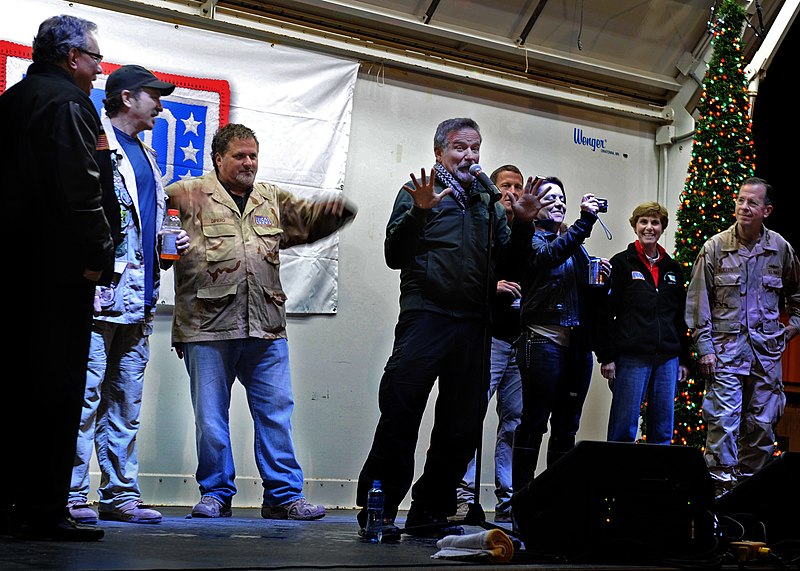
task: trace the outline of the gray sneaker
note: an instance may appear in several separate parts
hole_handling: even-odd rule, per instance
[[[262,506],[261,513],[262,518],[269,519],[312,520],[320,519],[326,515],[324,507],[320,505],[315,505],[308,502],[304,497],[298,499],[279,506]]]
[[[223,504],[219,499],[209,495],[205,495],[201,497],[201,501],[192,508],[191,516],[201,518],[210,518],[231,517],[232,513],[231,506]]]
[[[92,510],[85,500],[71,500],[67,505],[70,516],[79,524],[87,524],[94,525],[98,523],[98,516],[96,512]]]
[[[118,521],[130,523],[153,524],[160,523],[162,519],[162,514],[156,510],[142,503],[141,499],[135,499],[115,507],[106,507],[101,505],[99,512],[99,519],[109,521]]]

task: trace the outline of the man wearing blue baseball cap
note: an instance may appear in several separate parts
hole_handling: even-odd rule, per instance
[[[138,65],[125,65],[112,73],[106,83],[105,113],[102,120],[111,154],[115,192],[121,215],[123,239],[116,249],[114,272],[110,286],[96,286],[86,389],[68,502],[69,513],[79,523],[96,523],[98,516],[88,503],[90,483],[89,468],[94,443],[101,474],[99,510],[99,519],[136,523],[160,523],[162,515],[142,502],[138,483],[137,436],[142,398],[145,367],[149,358],[149,342],[159,290],[160,276],[158,235],[165,216],[166,197],[155,153],[138,138],[139,133],[153,129],[158,116],[163,109],[160,98],[173,92],[175,85],[160,80],[150,71]],[[179,253],[185,252],[189,243],[188,235],[182,230],[177,240]]]

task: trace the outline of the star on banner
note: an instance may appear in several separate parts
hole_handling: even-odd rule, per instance
[[[184,161],[190,160],[197,163],[196,155],[200,149],[195,149],[191,141],[190,141],[188,146],[184,147],[180,147],[184,154]]]
[[[193,111],[187,119],[181,119],[185,126],[184,135],[190,132],[196,134],[194,135],[199,135],[198,131],[198,127],[202,122],[194,119]]]

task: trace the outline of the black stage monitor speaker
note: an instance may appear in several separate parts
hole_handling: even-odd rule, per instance
[[[581,442],[511,498],[515,530],[522,536],[527,552],[575,560],[625,561],[638,562],[693,557],[711,552],[716,547],[713,485],[701,451],[690,447],[591,441]]]
[[[785,452],[765,466],[762,470],[717,499],[715,509],[723,529],[733,529],[731,539],[764,542],[770,545],[786,540],[800,541],[800,452]],[[739,530],[743,537],[735,537],[735,530]],[[734,522],[739,525],[730,526]]]

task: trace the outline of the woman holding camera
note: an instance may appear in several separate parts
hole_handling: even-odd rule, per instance
[[[580,216],[569,228],[563,223],[566,212],[566,198],[562,181],[555,177],[547,177],[540,182],[542,208],[535,223],[535,234],[527,243],[514,243],[514,249],[522,266],[521,334],[517,342],[516,353],[522,380],[523,409],[521,422],[515,431],[512,464],[512,486],[515,491],[522,490],[534,477],[542,439],[549,421],[551,429],[547,454],[548,467],[574,446],[584,401],[588,392],[592,371],[590,330],[595,306],[607,290],[607,284],[593,285],[596,281],[606,282],[611,270],[608,259],[601,259],[599,265],[600,279],[590,280],[590,258],[583,246],[597,220],[598,200],[593,194],[584,194],[580,206]]]
[[[689,355],[689,338],[684,316],[686,294],[680,265],[657,243],[668,223],[668,211],[657,202],[645,202],[634,209],[629,221],[638,239],[612,258],[612,288],[600,307],[596,352],[603,377],[607,379],[613,394],[607,437],[608,441],[633,442],[637,439],[642,402],[646,402],[646,443],[670,444],[673,433],[674,398],[678,381],[685,378],[688,369],[679,363],[686,363]]]

